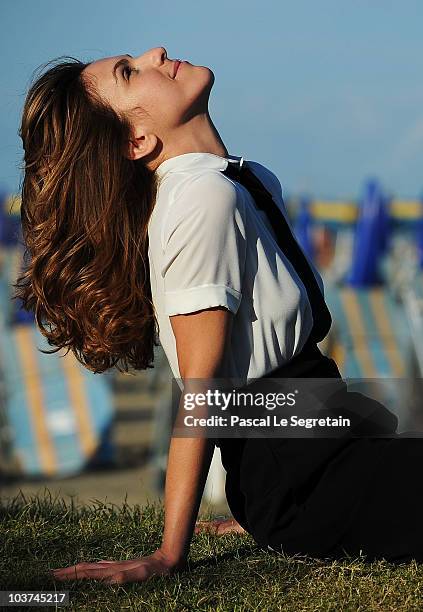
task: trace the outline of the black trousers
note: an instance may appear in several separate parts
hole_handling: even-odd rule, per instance
[[[383,558],[392,562],[423,561],[423,518],[422,514],[423,480],[419,475],[423,465],[423,438],[413,438],[391,433],[389,437],[285,438],[221,438],[217,440],[226,474],[226,497],[233,516],[254,538],[260,546],[291,555],[298,554],[321,558],[341,558],[347,555],[364,555],[369,561]],[[376,415],[378,423],[386,427],[386,432],[395,432],[396,420],[382,404],[360,393],[348,392],[335,362],[322,354],[315,343],[307,343],[301,353],[287,364],[267,376],[276,377],[337,378],[341,385],[341,402],[352,412]]]

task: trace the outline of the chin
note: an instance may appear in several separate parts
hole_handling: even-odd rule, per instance
[[[201,66],[202,72],[202,77],[205,89],[210,89],[213,85],[215,80],[215,76],[213,72],[210,68],[203,66]]]
[[[210,92],[215,80],[214,74],[210,68],[202,66],[196,66],[195,74],[191,75],[190,83],[188,84],[188,88],[190,91],[190,96],[192,100],[198,97],[202,97],[205,92]]]
[[[204,73],[204,75],[208,75],[209,79],[210,77],[211,76],[214,80],[214,75],[212,70],[209,67],[200,65],[192,65],[192,67],[196,69],[196,71]]]

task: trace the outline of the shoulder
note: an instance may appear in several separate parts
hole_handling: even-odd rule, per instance
[[[237,189],[233,182],[229,180],[222,172],[214,170],[207,170],[202,172],[192,173],[187,176],[176,193],[175,200],[190,200],[199,196],[217,201],[230,202],[234,203],[237,198]]]
[[[206,217],[211,220],[233,215],[238,208],[242,205],[243,193],[238,187],[221,172],[212,170],[192,174],[183,181],[175,192],[172,204],[172,216],[187,215],[194,215],[198,217]]]
[[[197,173],[191,173],[185,177],[181,176],[177,186],[175,186],[171,203],[168,208],[163,230],[163,244],[167,243],[169,239],[176,232],[188,235],[193,233],[202,234],[205,238],[210,231],[219,232],[235,225],[242,228],[244,224],[245,214],[244,196],[242,191],[220,171],[208,170]]]
[[[258,178],[262,180],[264,186],[272,192],[275,192],[278,196],[282,197],[282,186],[277,176],[271,169],[264,165],[256,161],[247,160],[248,167],[255,173]]]

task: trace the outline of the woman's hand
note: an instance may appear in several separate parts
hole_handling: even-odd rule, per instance
[[[107,584],[120,584],[132,582],[142,582],[153,576],[168,575],[176,571],[182,570],[186,568],[187,564],[186,560],[178,561],[173,560],[168,557],[159,549],[151,555],[124,561],[103,560],[96,562],[83,562],[72,566],[51,570],[54,579],[61,581],[69,580],[90,579],[99,580]]]
[[[245,529],[233,518],[227,519],[217,519],[209,521],[196,521],[194,533],[207,532],[212,533],[216,535],[223,535],[227,533],[245,533]]]

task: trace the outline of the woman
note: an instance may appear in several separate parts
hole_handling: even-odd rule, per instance
[[[35,312],[38,325],[52,346],[69,348],[84,366],[98,373],[113,367],[142,369],[152,367],[156,328],[176,378],[210,380],[231,375],[245,380],[273,376],[342,378],[334,361],[323,356],[315,344],[329,331],[330,317],[323,299],[323,283],[312,263],[304,263],[292,243],[287,254],[280,247],[279,228],[269,218],[276,213],[283,224],[286,215],[279,180],[269,169],[256,162],[246,162],[229,154],[210,117],[207,104],[215,76],[209,68],[169,59],[163,46],[137,56],[113,56],[85,64],[71,58],[51,66],[33,84],[26,99],[20,132],[25,150],[21,217],[28,258],[26,271],[15,286],[25,308]],[[79,564],[53,571],[58,580],[89,578],[115,583],[138,581],[186,567],[191,538],[215,442],[219,445],[227,473],[226,494],[235,519],[204,526],[221,532],[248,530],[265,549],[333,557],[348,552],[399,559],[422,555],[423,537],[407,464],[422,457],[421,443],[385,438],[335,439],[213,439],[171,437],[165,491],[165,521],[162,545],[152,554],[139,559]],[[277,208],[264,213],[258,201],[268,197]],[[407,527],[394,522],[408,510]],[[386,482],[386,474],[398,488],[395,495]]]

